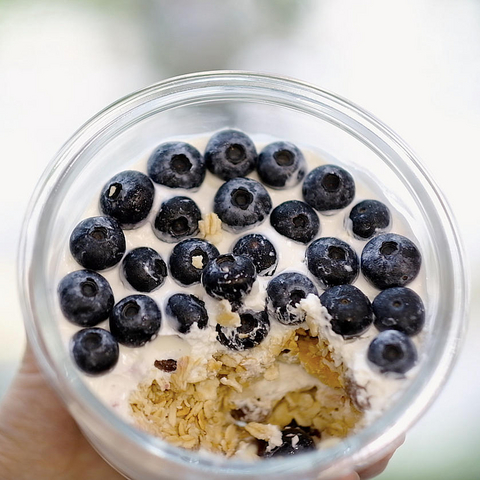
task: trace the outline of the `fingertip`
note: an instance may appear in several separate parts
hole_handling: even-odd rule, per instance
[[[337,480],[361,480],[360,476],[355,472],[351,472],[351,473],[343,477],[338,478]]]
[[[22,359],[20,365],[20,373],[25,374],[39,373],[39,370],[36,358],[30,343],[27,338]]]

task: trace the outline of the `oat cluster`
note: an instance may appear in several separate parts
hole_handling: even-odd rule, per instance
[[[214,213],[208,213],[198,222],[199,230],[199,237],[208,241],[214,244],[219,243],[222,239],[223,235],[222,228],[222,223],[219,217]]]
[[[281,338],[272,337],[262,349],[261,360],[253,351],[240,352],[216,353],[208,360],[186,356],[178,360],[176,370],[172,373],[163,373],[160,378],[142,384],[130,397],[130,403],[135,420],[139,427],[166,440],[174,445],[193,450],[200,448],[230,457],[261,441],[268,442],[268,447],[272,448],[281,444],[281,429],[293,421],[303,427],[310,427],[319,431],[323,438],[346,436],[363,416],[348,394],[349,387],[348,372],[342,363],[334,360],[326,342],[316,337],[310,337],[305,330],[299,329],[284,334]],[[299,364],[318,381],[313,388],[288,392],[268,405],[240,404],[238,399],[245,390],[254,391],[256,383],[263,380],[274,381],[279,377],[279,366],[281,362]],[[204,376],[198,376],[198,368],[204,368]]]

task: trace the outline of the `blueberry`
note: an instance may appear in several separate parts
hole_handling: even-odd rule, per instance
[[[80,222],[73,231],[70,237],[70,250],[76,261],[86,269],[101,270],[112,267],[121,261],[126,248],[126,243],[124,234],[117,220],[112,217],[104,216],[97,216],[88,218]]]
[[[108,318],[114,305],[114,299],[113,292],[107,280],[97,272],[85,270],[78,270],[70,273],[63,278],[60,283],[58,289],[61,310],[68,320],[77,325],[85,327],[90,327],[94,326]]]
[[[214,211],[224,224],[224,228],[233,232],[238,232],[261,224],[268,216],[272,208],[272,202],[270,196],[262,184],[252,179],[244,178],[235,178],[224,183],[217,192],[214,198]]]
[[[100,207],[102,212],[117,219],[121,227],[125,229],[131,229],[141,226],[147,217],[151,210],[153,203],[155,191],[152,181],[144,174],[140,172],[131,170],[127,170],[119,173],[110,179],[103,188],[100,197]]]
[[[240,255],[225,254],[219,256],[208,263],[202,274],[202,283],[207,293],[214,298],[230,300],[233,304],[237,304],[249,293],[256,278],[256,272],[254,264],[248,257]]]
[[[182,286],[189,286],[200,282],[202,273],[209,261],[219,256],[220,253],[216,247],[205,240],[193,238],[184,240],[176,245],[173,249],[169,261],[169,266],[172,277]]]
[[[257,312],[248,310],[240,314],[241,325],[236,328],[223,327],[217,323],[217,340],[223,345],[233,350],[240,351],[252,348],[257,346],[265,339],[269,332],[270,328],[270,324],[267,313],[264,311]]]
[[[198,150],[191,145],[183,142],[167,142],[158,146],[151,155],[148,161],[147,168],[148,174],[153,181],[171,188],[175,188],[194,189],[200,187],[204,180],[206,172],[206,167],[204,159]]]
[[[400,374],[404,374],[414,366],[417,360],[417,353],[415,345],[409,337],[400,331],[394,330],[386,330],[380,333],[377,337],[373,339],[368,348],[368,360],[379,369],[381,373],[392,372]]]
[[[278,263],[278,259],[276,251],[271,242],[264,236],[260,234],[249,234],[239,239],[233,247],[233,253],[237,255],[244,255],[250,258],[254,264],[258,275],[264,276],[273,275],[274,272]]]
[[[293,427],[287,426],[282,431],[282,445],[275,447],[269,451],[265,450],[261,455],[266,458],[272,457],[289,456],[303,453],[316,449],[315,443],[311,436],[301,427]]]
[[[364,275],[376,288],[383,289],[406,285],[416,278],[419,272],[421,265],[421,255],[415,244],[407,238],[397,234],[389,233],[387,234],[381,234],[371,239],[364,247],[361,257],[361,268]]]
[[[315,209],[325,214],[329,214],[335,211],[346,207],[351,203],[355,195],[355,184],[353,179],[349,172],[340,167],[333,165],[323,165],[312,170],[307,176],[304,182],[302,191],[305,202],[306,202]]]
[[[137,294],[126,297],[121,300],[114,306],[110,319],[110,330],[119,343],[131,347],[138,347],[143,345],[154,337],[158,332],[161,326],[161,312],[156,303],[153,299],[145,295],[141,295]]]
[[[420,297],[412,290],[406,287],[393,287],[380,292],[374,300],[372,305],[375,317],[374,323],[377,329],[381,331],[389,329],[397,330],[410,336],[418,334],[423,328],[425,321],[425,311],[423,303]]]
[[[379,233],[385,232],[389,227],[391,223],[391,216],[390,211],[386,205],[379,201],[375,200],[364,200],[355,205],[350,212],[349,217],[351,222],[351,226],[354,237],[361,239],[368,239]]]
[[[358,336],[365,332],[373,322],[373,310],[369,299],[356,287],[352,285],[339,285],[327,289],[320,297],[321,304],[325,307],[332,318],[330,319],[332,330],[336,333],[346,338]]]
[[[223,130],[213,135],[208,142],[205,152],[205,159],[207,167],[212,173],[224,180],[229,180],[238,177],[246,176],[254,170],[257,159],[257,154],[255,146],[251,139],[245,133],[235,130]]]
[[[150,292],[160,287],[164,282],[167,275],[167,268],[165,263],[161,256],[153,249],[148,247],[139,247],[130,251],[124,258],[122,264],[122,274],[126,281],[136,290],[142,292]]]
[[[192,199],[182,196],[176,196],[162,203],[159,211],[156,216],[153,226],[155,235],[162,241],[170,243],[175,243],[188,237],[195,235],[199,230],[198,223],[201,219],[201,212],[197,205]]]
[[[281,323],[287,325],[295,325],[301,323],[305,320],[305,312],[296,309],[299,302],[310,294],[318,295],[318,291],[312,281],[303,274],[295,272],[286,272],[277,276],[270,281],[267,287],[267,306],[269,313]]]
[[[179,293],[171,296],[168,300],[166,308],[166,313],[174,323],[175,329],[180,333],[185,334],[189,332],[191,327],[195,322],[200,329],[206,329],[208,322],[208,315],[204,302],[193,295]]]
[[[307,244],[320,232],[320,221],[315,211],[307,204],[301,201],[295,200],[291,200],[278,205],[272,212],[270,219],[271,224],[278,233],[297,242]]]
[[[270,187],[279,189],[292,187],[298,184],[305,176],[307,169],[307,164],[302,152],[293,144],[289,142],[280,141],[269,144],[263,149],[258,158],[257,171],[262,182]]]
[[[327,288],[332,286],[353,283],[358,276],[359,270],[359,263],[357,255],[350,245],[343,241],[332,237],[324,237],[316,240],[306,249],[306,260],[308,269],[319,281],[322,287]]]
[[[119,358],[119,347],[117,342],[110,332],[101,328],[86,328],[79,331],[72,337],[71,346],[72,355],[77,366],[84,372],[91,375],[98,375],[106,373],[114,368]]]

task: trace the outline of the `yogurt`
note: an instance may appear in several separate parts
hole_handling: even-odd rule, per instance
[[[172,359],[180,362],[182,358],[189,357],[197,361],[195,368],[190,371],[191,381],[200,382],[207,379],[206,370],[208,362],[219,352],[229,352],[217,342],[216,319],[225,307],[219,301],[208,296],[201,284],[182,288],[169,275],[160,288],[148,294],[156,301],[163,314],[162,326],[157,336],[141,348],[131,348],[121,345],[118,363],[110,373],[94,377],[82,374],[83,380],[96,395],[127,422],[136,423],[132,413],[131,396],[141,384],[157,381],[161,385],[167,385],[169,376],[154,366],[157,359]],[[354,428],[358,429],[379,417],[400,395],[416,372],[417,366],[408,371],[402,379],[380,373],[369,365],[367,358],[367,348],[378,332],[373,325],[361,336],[348,340],[333,332],[330,326],[328,313],[316,296],[310,295],[298,305],[306,314],[306,322],[298,327],[314,331],[327,341],[334,362],[343,363],[348,370],[355,392],[355,400],[362,410],[362,418]],[[213,212],[213,197],[223,182],[208,171],[205,180],[197,191],[169,188],[155,183],[155,201],[147,222],[138,229],[124,231],[128,250],[142,246],[148,246],[156,250],[167,264],[174,245],[160,241],[153,233],[152,223],[161,203],[172,196],[183,195],[195,200],[204,218]],[[322,385],[319,380],[305,371],[301,365],[285,362],[271,379],[262,379],[249,388],[241,389],[235,397],[237,406],[255,410],[260,419],[261,412],[293,390],[305,391],[314,387],[321,391]],[[356,184],[356,195],[350,206],[333,215],[319,215],[321,225],[318,237],[335,237],[346,242],[355,249],[359,258],[366,242],[354,238],[348,228],[348,214],[353,205],[364,199],[377,199],[388,205],[392,214],[391,231],[415,240],[408,223],[389,203],[385,192],[373,185],[369,185],[362,175],[362,182],[352,171]],[[264,235],[274,244],[279,260],[275,274],[290,271],[299,272],[313,279],[305,263],[305,245],[294,242],[276,232],[268,220],[252,229],[236,234],[223,230],[211,238],[221,254],[230,252],[237,239],[248,233],[259,233]],[[173,329],[164,313],[167,300],[172,294],[191,293],[204,301],[209,315],[209,325],[204,331],[194,327],[184,336]],[[244,300],[244,307],[254,310],[264,310],[266,300],[266,287],[273,276],[258,276],[251,292]],[[121,278],[119,265],[101,273],[110,282],[116,301],[137,292]],[[288,200],[302,200],[301,184],[282,190],[267,188],[274,207]],[[301,147],[310,171],[321,164],[330,163],[342,164],[321,153]],[[57,283],[68,273],[82,268],[65,247],[57,276]],[[255,369],[269,361],[263,343],[248,352],[249,357],[255,359],[249,363],[251,377],[255,376]],[[292,327],[280,324],[272,319],[268,340],[269,344],[281,341],[292,332]],[[79,328],[64,319],[58,307],[59,329],[68,349],[71,338]],[[378,292],[361,274],[354,283],[372,302]],[[425,299],[425,275],[423,270],[409,286]],[[101,215],[97,195],[82,218]],[[203,153],[208,137],[183,139]],[[130,168],[146,173],[147,158],[142,158],[133,163]],[[274,430],[264,439],[274,446],[278,444],[278,430]],[[252,136],[259,152],[266,143],[265,138]],[[240,444],[238,451],[253,455],[247,441]],[[420,352],[423,334],[419,334],[412,339]],[[108,330],[108,320],[97,325]],[[260,398],[258,402],[249,402],[249,397]],[[331,443],[328,437],[322,439],[326,445]],[[254,171],[249,177],[259,180]]]

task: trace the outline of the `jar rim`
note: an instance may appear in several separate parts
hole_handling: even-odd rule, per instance
[[[21,304],[28,337],[42,368],[66,404],[72,406],[75,399],[80,398],[81,408],[112,426],[120,436],[127,437],[159,457],[167,456],[170,461],[184,464],[193,462],[205,472],[211,469],[248,475],[250,469],[255,475],[272,474],[288,468],[299,473],[308,468],[338,466],[344,459],[349,465],[365,461],[365,456],[379,454],[384,446],[392,442],[419,418],[441,388],[453,366],[466,326],[465,318],[469,295],[463,248],[450,207],[432,178],[415,154],[399,136],[373,115],[346,99],[308,83],[287,77],[253,72],[230,70],[192,73],[167,79],[123,97],[102,110],[78,129],[59,151],[43,174],[31,198],[24,221],[18,253],[18,282]],[[449,248],[448,253],[452,268],[453,301],[450,328],[443,345],[443,355],[428,377],[409,386],[410,398],[409,408],[395,406],[381,417],[391,425],[386,431],[378,433],[373,427],[378,420],[334,447],[302,455],[302,463],[296,458],[276,458],[251,464],[238,460],[213,458],[194,452],[187,452],[139,430],[128,424],[108,408],[80,381],[71,381],[79,374],[65,366],[59,366],[49,353],[47,334],[42,329],[38,319],[47,315],[48,308],[41,300],[47,289],[38,292],[39,265],[35,262],[36,253],[41,251],[41,222],[48,214],[48,204],[50,196],[83,147],[103,134],[120,119],[124,119],[136,109],[140,115],[153,98],[173,98],[187,92],[191,95],[214,86],[228,86],[231,92],[235,89],[246,96],[249,90],[258,88],[291,97],[304,102],[301,107],[312,109],[330,109],[335,112],[338,128],[348,128],[342,122],[348,120],[354,136],[361,141],[380,142],[384,148],[391,148],[401,155],[409,169],[421,180],[430,197],[436,204]],[[67,372],[69,376],[68,388],[62,383]],[[343,458],[348,450],[348,460]],[[429,393],[420,397],[420,392]]]

